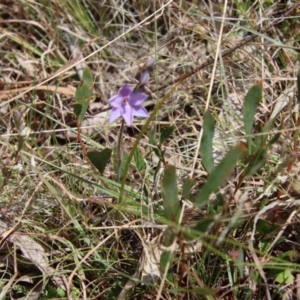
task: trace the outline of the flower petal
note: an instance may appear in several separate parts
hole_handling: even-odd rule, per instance
[[[109,121],[110,123],[114,121],[119,117],[122,115],[122,111],[121,107],[116,107],[118,108],[113,107],[111,111],[110,117]]]
[[[132,108],[132,112],[133,116],[144,117],[148,117],[149,115],[149,114],[145,108],[140,106],[133,106]]]
[[[140,106],[145,100],[148,96],[147,94],[138,92],[132,92],[129,97],[129,102],[131,106]]]
[[[115,108],[120,107],[121,107],[122,103],[123,105],[124,99],[124,98],[118,95],[114,95],[116,96],[112,96],[108,101],[111,106]]]
[[[120,96],[124,98],[130,97],[129,96],[132,91],[131,87],[128,85],[126,84],[120,88],[118,94]]]
[[[124,106],[123,107],[122,116],[128,126],[132,126],[133,120],[133,114],[132,107],[128,104]]]

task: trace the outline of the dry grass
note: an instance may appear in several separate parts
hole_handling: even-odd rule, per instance
[[[0,299],[11,299],[28,295],[30,299],[282,299],[297,299],[298,287],[299,238],[293,231],[299,232],[298,209],[299,186],[297,73],[299,69],[299,8],[292,11],[280,22],[264,34],[259,34],[289,7],[279,2],[226,1],[221,5],[214,1],[99,1],[50,0],[44,1],[6,0],[0,2],[0,130],[1,171],[0,226],[2,233],[0,243]],[[107,101],[125,82],[133,86],[137,83],[136,75],[149,57],[156,57],[157,63],[146,91],[149,95],[145,107],[156,115],[146,129],[146,119],[136,119],[132,128],[126,128],[123,138],[124,162],[132,149],[140,131],[145,130],[128,170],[123,191],[117,180],[113,157],[102,177],[92,168],[77,140],[75,118],[73,114],[74,97],[84,67],[88,66],[94,78],[93,97],[82,128],[82,138],[87,149],[116,148],[120,122],[108,124],[109,108]],[[209,177],[200,154],[200,143],[203,132],[203,115],[209,110],[216,123],[213,149],[216,166],[232,147],[246,143],[242,110],[246,93],[257,82],[263,83],[263,96],[255,116],[253,137],[258,136],[265,124],[274,116],[275,123],[269,138],[280,132],[279,140],[269,147],[266,157],[253,166],[258,168],[247,177],[242,176],[249,161],[241,159],[217,191],[201,209],[192,204]],[[175,165],[179,194],[186,208],[181,227],[165,219],[162,179],[167,165]],[[161,146],[160,151],[165,151],[161,160],[154,151],[153,139],[158,142],[162,132],[172,125],[175,131]],[[249,35],[255,35],[253,40],[225,57],[220,54],[240,43]],[[211,64],[182,80],[184,76],[211,60]],[[191,193],[184,194],[187,178],[191,179]],[[159,102],[163,106],[156,111]]]

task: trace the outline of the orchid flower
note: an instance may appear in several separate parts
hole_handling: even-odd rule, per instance
[[[108,101],[112,108],[110,117],[109,122],[112,122],[121,116],[124,120],[128,126],[132,126],[134,116],[143,117],[148,117],[149,114],[145,108],[141,106],[148,96],[147,94],[137,91],[133,91],[129,85],[125,84],[124,86],[119,89],[118,94],[111,97]]]

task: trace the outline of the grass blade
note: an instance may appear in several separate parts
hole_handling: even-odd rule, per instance
[[[213,148],[212,146],[214,133],[215,126],[213,117],[212,116],[209,112],[206,112],[204,116],[203,133],[203,135],[201,141],[201,146],[200,150],[202,161],[204,167],[208,173],[211,173],[214,167]]]

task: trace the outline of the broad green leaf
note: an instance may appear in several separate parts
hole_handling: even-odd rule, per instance
[[[100,173],[102,175],[109,160],[111,155],[112,151],[111,149],[106,148],[100,152],[98,151],[89,151],[87,154],[88,157],[91,162],[97,169]]]
[[[299,109],[300,107],[300,69],[299,69],[297,77],[297,83],[298,95],[298,99]]]
[[[265,145],[267,140],[270,133],[270,132],[274,126],[274,120],[269,120],[264,126],[262,131],[263,135],[262,134],[263,141],[262,145]]]
[[[248,154],[252,153],[251,149],[252,145],[252,140],[253,126],[255,113],[260,102],[262,97],[262,88],[261,84],[255,84],[257,85],[252,86],[248,92],[246,96],[245,102],[243,108],[244,121],[248,150]]]
[[[166,251],[162,253],[160,257],[160,267],[162,272],[164,272],[166,268],[168,263],[170,264],[169,266],[173,265],[172,264],[171,261],[172,263],[173,256],[172,252],[168,251]]]
[[[279,229],[280,225],[276,224],[274,224],[270,223],[265,220],[259,219],[257,222],[256,227],[257,231],[261,234],[266,235],[276,231]]]
[[[58,295],[58,294],[55,288],[52,287],[48,285],[47,286],[45,289],[45,290],[47,297],[46,299],[53,299],[57,297]],[[6,297],[4,297],[3,300],[6,300]]]
[[[201,140],[201,144],[200,151],[203,165],[208,173],[211,173],[214,167],[213,148],[212,143],[213,145],[213,138],[214,134],[215,124],[214,120],[211,114],[207,111],[204,116],[203,131],[203,135]]]
[[[275,281],[276,282],[280,283],[281,284],[292,284],[294,281],[294,275],[293,277],[292,273],[290,269],[285,269],[285,270],[281,272],[276,276]]]
[[[76,114],[78,124],[80,125],[81,124],[90,102],[92,96],[93,90],[93,78],[89,68],[86,67],[83,72],[83,78],[76,90],[75,98],[74,111],[75,116]]]
[[[161,133],[160,138],[160,145],[164,143],[171,135],[173,132],[175,128],[174,126],[171,126],[164,128]]]
[[[274,123],[273,120],[269,120],[264,126],[261,133],[263,133],[257,137],[254,142],[255,147],[252,149],[252,153],[256,152],[258,149],[265,146],[270,132],[273,127]]]
[[[184,199],[188,199],[193,185],[194,183],[194,181],[190,178],[189,178],[183,183],[182,192],[182,198]]]
[[[241,156],[243,152],[243,148],[238,146],[227,153],[220,163],[214,168],[207,180],[207,181],[194,200],[196,205],[200,208],[207,204],[209,197],[213,192],[217,192],[220,187],[222,182],[228,177],[236,165],[237,161]]]
[[[176,174],[176,170],[174,166],[169,165],[165,167],[162,183],[163,198],[164,210],[164,215],[166,219],[177,223],[180,215],[180,203],[178,198],[177,181]]]
[[[75,103],[74,106],[74,113],[76,116],[77,118],[79,116],[82,110],[82,104],[78,103]]]
[[[273,127],[274,125],[274,120],[269,120],[264,126],[262,132],[267,134],[263,135],[265,136],[269,136],[268,135]]]
[[[199,232],[204,233],[208,230],[211,225],[215,222],[215,219],[210,217],[210,218],[208,217],[203,219],[198,222],[197,223],[195,227],[193,227],[193,229]]]
[[[136,167],[140,172],[145,170],[146,166],[144,159],[140,150],[137,148],[134,154],[134,158]]]
[[[169,271],[167,275],[167,278],[168,282],[175,282],[176,279],[174,278],[176,277],[174,273],[171,271]]]

